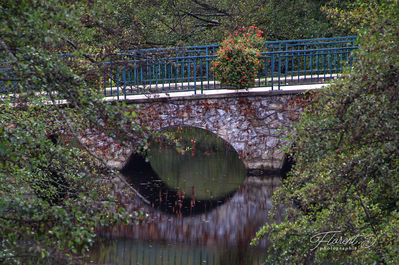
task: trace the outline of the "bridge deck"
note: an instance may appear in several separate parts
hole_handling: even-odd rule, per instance
[[[137,95],[125,95],[127,96],[120,95],[119,97],[115,96],[109,96],[104,98],[104,101],[125,101],[141,103],[142,102],[167,100],[170,99],[176,100],[193,99],[215,98],[219,98],[241,96],[270,95],[293,94],[304,92],[310,90],[315,90],[324,87],[328,86],[330,84],[312,84],[308,85],[300,85],[284,86],[277,90],[271,88],[273,87],[260,87],[250,88],[247,90],[221,89],[211,90],[205,90],[200,94],[193,91],[186,91],[166,93],[167,92],[159,93],[152,93]]]

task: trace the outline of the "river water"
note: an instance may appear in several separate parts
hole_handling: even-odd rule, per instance
[[[276,220],[269,220],[267,214],[271,208],[272,193],[280,184],[280,175],[261,176],[249,176],[244,165],[233,148],[228,144],[208,131],[195,128],[176,128],[167,132],[168,137],[153,138],[146,157],[133,155],[127,165],[122,171],[126,178],[150,204],[148,205],[138,198],[122,198],[126,209],[133,211],[138,209],[146,213],[146,218],[136,224],[101,229],[100,234],[101,241],[91,254],[91,260],[97,264],[128,264],[153,265],[174,264],[247,265],[262,264],[269,243],[266,238],[256,248],[249,245],[257,230],[266,222],[279,222],[282,217],[277,215]]]

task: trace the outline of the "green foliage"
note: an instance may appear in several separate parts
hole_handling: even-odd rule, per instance
[[[382,15],[383,5],[381,1],[355,0],[357,1],[339,1],[335,0],[329,2],[321,8],[322,12],[326,14],[328,18],[332,20],[338,27],[345,31],[351,32],[355,34],[358,34],[360,30],[368,26],[374,19],[374,18]]]
[[[212,62],[213,66],[212,69],[215,73],[215,78],[220,81],[223,86],[232,87],[235,89],[246,89],[254,85],[255,78],[261,66],[260,60],[258,58],[260,55],[260,49],[263,45],[262,31],[251,25],[249,28],[242,28],[232,34],[222,42],[221,46],[215,55],[217,55],[216,59]]]
[[[158,46],[166,46],[207,45],[221,42],[228,34],[246,25],[257,25],[264,33],[265,40],[273,40],[312,38],[338,36],[347,34],[349,32],[336,27],[328,18],[326,14],[319,9],[330,1],[308,0],[245,0],[241,1],[225,0],[210,1],[206,0],[169,0],[155,1],[147,0],[143,1],[136,0],[127,2],[118,12],[121,22],[127,25],[137,25],[137,30],[133,33],[140,43],[153,47]]]
[[[338,264],[399,264],[399,241],[396,235],[399,231],[398,207],[399,197],[399,82],[399,1],[380,1],[379,10],[381,16],[375,17],[368,23],[369,27],[360,34],[360,48],[355,54],[356,62],[346,78],[335,83],[319,92],[313,103],[309,106],[297,126],[294,137],[295,145],[292,149],[298,162],[293,171],[274,197],[274,205],[284,205],[286,209],[286,220],[279,224],[265,225],[258,233],[257,238],[267,236],[272,243],[268,260],[276,264],[288,263],[299,264],[320,264],[327,261]],[[340,231],[338,237],[346,238],[361,237],[363,244],[346,245],[342,243],[331,244],[323,243],[318,248],[311,238],[317,234],[331,231]],[[356,247],[345,250],[335,250],[327,247]]]
[[[19,90],[12,97],[1,92],[0,105],[0,264],[78,264],[95,240],[95,229],[102,226],[131,220],[127,213],[121,209],[109,189],[111,179],[118,175],[106,167],[78,141],[85,136],[88,128],[99,131],[116,139],[134,141],[139,131],[133,118],[126,116],[123,106],[109,104],[103,101],[98,90],[98,78],[102,72],[103,60],[124,43],[123,38],[127,36],[128,29],[122,27],[112,18],[120,1],[60,1],[56,0],[20,1],[0,1],[0,59],[1,63],[0,80],[10,84],[9,78],[17,81]],[[56,104],[57,99],[65,100],[69,105]],[[60,53],[69,53],[73,55],[61,57]],[[10,69],[7,74],[3,69]]]

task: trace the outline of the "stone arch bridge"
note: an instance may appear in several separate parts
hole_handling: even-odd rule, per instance
[[[159,131],[165,128],[180,126],[191,126],[205,129],[215,134],[230,144],[238,153],[248,170],[256,174],[262,174],[269,171],[277,171],[281,169],[283,164],[285,155],[280,148],[286,143],[284,139],[294,124],[299,118],[303,105],[306,101],[303,89],[293,91],[239,92],[228,94],[206,95],[194,95],[187,97],[144,98],[126,100],[128,104],[134,104],[138,112],[137,116],[142,126],[149,126],[155,131]],[[101,141],[90,141],[89,148],[99,156],[103,158],[109,165],[117,169],[122,169],[127,162],[133,150],[128,147],[122,147],[115,143],[108,143],[108,151],[104,152],[102,147],[105,143]]]

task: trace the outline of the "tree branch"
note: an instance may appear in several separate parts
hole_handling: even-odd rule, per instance
[[[18,60],[15,55],[14,55],[6,44],[1,38],[0,36],[0,43],[2,47],[6,50],[8,54],[13,60],[15,63]]]

